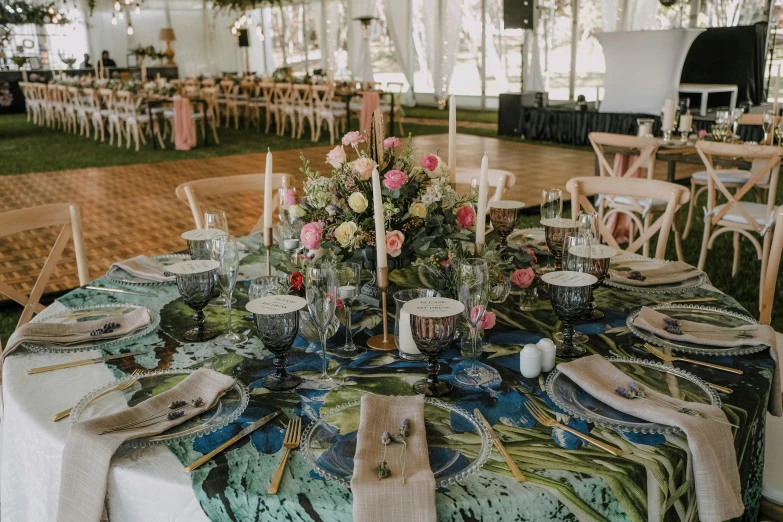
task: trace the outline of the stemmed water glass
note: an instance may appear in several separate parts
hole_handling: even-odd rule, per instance
[[[453,340],[456,328],[457,315],[442,317],[431,317],[419,316],[410,314],[410,324],[412,337],[419,351],[428,358],[427,373],[427,378],[420,380],[413,384],[413,390],[417,393],[432,397],[441,397],[450,393],[453,388],[451,384],[438,379],[439,364],[437,360],[446,350]]]
[[[593,244],[598,243],[597,238],[599,237],[598,230],[598,211],[590,212],[580,211],[577,217],[576,221],[579,233],[581,235],[589,237]]]
[[[205,318],[203,310],[213,297],[216,281],[215,268],[201,272],[193,273],[176,274],[176,281],[179,292],[185,304],[193,310],[196,326],[184,333],[184,339],[193,342],[202,342],[212,339],[218,335],[216,331],[206,328],[204,324]]]
[[[321,338],[323,363],[322,368],[322,373],[318,380],[327,381],[332,380],[327,372],[328,364],[326,348],[327,334],[330,325],[334,317],[338,295],[338,280],[335,270],[330,266],[324,264],[307,266],[305,277],[305,285],[308,308],[311,318],[317,327]]]
[[[302,382],[302,378],[296,375],[290,374],[286,371],[286,354],[291,348],[296,338],[299,327],[299,310],[286,313],[266,315],[253,313],[258,335],[263,344],[275,357],[273,363],[275,367],[275,374],[266,376],[262,381],[263,386],[268,389],[277,391],[295,388]]]
[[[464,316],[470,327],[471,352],[471,368],[460,370],[455,377],[458,382],[469,385],[476,386],[487,383],[491,380],[491,375],[487,370],[476,365],[476,361],[481,355],[482,351],[478,333],[478,326],[484,316],[489,298],[492,284],[490,280],[488,262],[483,259],[474,258],[461,260],[458,266],[459,281],[458,286],[458,299],[465,305]]]
[[[342,358],[348,358],[353,359],[366,352],[366,349],[358,346],[354,343],[352,335],[352,315],[351,308],[353,303],[358,296],[360,283],[361,269],[360,265],[353,263],[342,263],[337,266],[335,270],[337,275],[339,296],[344,306],[346,317],[346,340],[344,346],[334,348],[328,352]]]
[[[218,287],[226,297],[225,304],[227,313],[228,329],[227,333],[218,339],[218,343],[225,346],[231,346],[247,342],[247,336],[241,333],[234,332],[231,317],[231,306],[234,301],[232,295],[237,281],[239,265],[239,255],[237,242],[234,236],[226,235],[217,237],[211,241],[212,259],[219,264],[216,271]]]
[[[542,192],[541,215],[542,220],[555,219],[560,219],[562,215],[563,202],[562,197],[562,190],[558,189],[544,189]],[[551,263],[551,255],[547,257],[547,265],[541,269],[545,273],[555,270]],[[549,253],[554,255],[554,251]]]

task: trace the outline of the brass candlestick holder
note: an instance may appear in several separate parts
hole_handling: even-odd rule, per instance
[[[267,276],[271,276],[271,253],[273,229],[270,227],[266,229],[267,234],[265,234],[266,264],[267,262]]]
[[[395,341],[389,337],[388,330],[387,305],[387,292],[389,284],[388,271],[388,266],[381,268],[377,268],[378,287],[381,291],[382,321],[383,333],[369,338],[367,344],[370,348],[379,351],[392,351],[396,349]]]

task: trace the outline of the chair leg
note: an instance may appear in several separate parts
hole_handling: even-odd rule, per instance
[[[213,124],[211,125],[213,136],[214,139],[216,144],[219,145],[218,135],[217,134],[216,127],[213,121]]]
[[[691,226],[691,222],[694,208],[695,204],[695,193],[696,191],[694,182],[691,179],[689,207],[686,223],[686,225],[681,239],[687,239]]]
[[[761,307],[761,302],[764,291],[764,286],[768,265],[769,253],[773,234],[773,230],[768,230],[764,237],[762,252],[762,260],[759,291],[759,307]]]
[[[741,238],[739,232],[733,232],[733,248],[734,250],[733,254],[732,277],[733,278],[735,277],[738,271],[739,264],[740,258],[740,240]]]
[[[643,223],[644,228],[640,231],[640,235],[646,233],[651,224],[652,220],[652,212],[648,211],[644,218]],[[643,256],[649,257],[650,244],[649,240],[643,244]]]
[[[699,270],[703,270],[706,262],[709,239],[711,231],[711,219],[707,219],[704,225],[702,244],[698,263],[697,267]]]
[[[674,234],[676,255],[679,261],[683,262],[685,261],[683,252],[682,247],[682,239],[680,231],[680,214],[678,211],[675,215],[674,220],[673,226],[672,226]]]

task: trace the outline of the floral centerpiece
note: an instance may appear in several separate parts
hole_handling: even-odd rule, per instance
[[[358,132],[349,132],[342,138],[342,143],[329,152],[325,161],[332,166],[331,175],[326,176],[312,169],[309,161],[302,156],[303,167],[299,170],[308,177],[304,185],[305,198],[291,208],[292,214],[304,221],[300,238],[303,246],[311,250],[326,248],[334,250],[341,259],[358,261],[373,258],[376,243],[371,179],[374,168],[378,168],[382,183],[382,195],[386,235],[384,239],[390,258],[390,268],[407,264],[416,257],[430,256],[446,246],[447,241],[472,241],[470,228],[475,223],[475,212],[471,204],[473,197],[458,194],[449,183],[448,167],[437,155],[426,155],[419,165],[414,162],[412,141],[409,137],[404,147],[398,138],[390,137],[384,140],[380,166],[370,156],[366,136]],[[349,160],[348,152],[355,154],[355,159]]]

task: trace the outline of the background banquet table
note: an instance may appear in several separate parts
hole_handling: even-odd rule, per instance
[[[320,350],[303,350],[308,343],[300,337],[289,357],[289,368],[307,379],[296,390],[273,393],[261,387],[260,380],[273,370],[271,358],[254,337],[246,346],[227,350],[212,343],[193,344],[182,341],[182,332],[192,325],[192,312],[182,303],[175,285],[144,287],[156,297],[105,294],[78,289],[60,299],[52,308],[123,302],[141,304],[160,310],[162,321],[157,333],[106,351],[149,350],[146,355],[39,375],[27,376],[27,368],[103,355],[95,351],[55,356],[20,351],[7,359],[3,370],[4,406],[0,507],[4,521],[55,520],[60,477],[61,456],[68,432],[68,421],[53,423],[49,416],[73,405],[88,392],[138,368],[153,370],[209,367],[234,375],[252,388],[250,405],[238,421],[197,441],[137,450],[115,456],[109,475],[107,506],[112,521],[238,521],[271,520],[346,521],[351,513],[351,492],[335,482],[323,481],[309,467],[299,451],[294,452],[277,496],[265,493],[277,465],[287,418],[269,424],[188,476],[181,468],[236,434],[242,427],[274,410],[305,416],[305,422],[317,416],[322,406],[333,407],[359,398],[363,393],[412,394],[410,384],[424,375],[424,363],[405,362],[391,354],[372,351],[353,361],[330,360],[330,373],[338,372],[338,383],[329,386],[314,380],[320,371]],[[481,471],[460,484],[442,489],[437,497],[438,521],[487,520],[687,520],[696,498],[686,476],[690,466],[684,439],[676,435],[621,434],[591,425],[591,435],[625,450],[626,457],[616,458],[536,423],[522,405],[534,395],[557,411],[542,389],[543,379],[523,379],[519,373],[519,347],[543,336],[551,337],[559,327],[548,300],[540,299],[536,313],[520,313],[514,294],[504,304],[491,304],[499,323],[486,333],[483,361],[497,370],[503,381],[488,388],[462,389],[452,376],[467,363],[453,347],[442,361],[442,377],[456,386],[448,400],[469,411],[477,406],[496,428],[528,481],[518,485],[496,452]],[[734,395],[720,394],[728,418],[741,426],[734,433],[746,509],[745,520],[757,520],[764,460],[764,425],[774,363],[766,351],[752,355],[709,359],[744,370],[742,377],[691,366],[682,367],[706,380],[734,388]],[[667,295],[651,295],[602,287],[596,294],[598,307],[606,312],[606,319],[576,328],[590,335],[589,353],[652,359],[625,326],[627,314],[642,305],[675,298]],[[241,263],[237,310],[245,308],[247,281],[261,274],[262,255],[249,253]],[[733,299],[707,286],[675,297],[717,296],[714,305],[747,314]],[[225,327],[225,309],[213,305],[206,309],[208,324]],[[409,269],[392,276],[402,286],[417,286],[416,275]],[[357,327],[377,327],[378,311],[354,320]],[[242,312],[234,314],[235,329],[251,329]],[[570,417],[568,425],[586,433],[588,426],[584,422]],[[355,339],[364,344],[368,332],[363,330]],[[343,341],[342,329],[331,342]],[[112,286],[104,277],[95,283]]]

